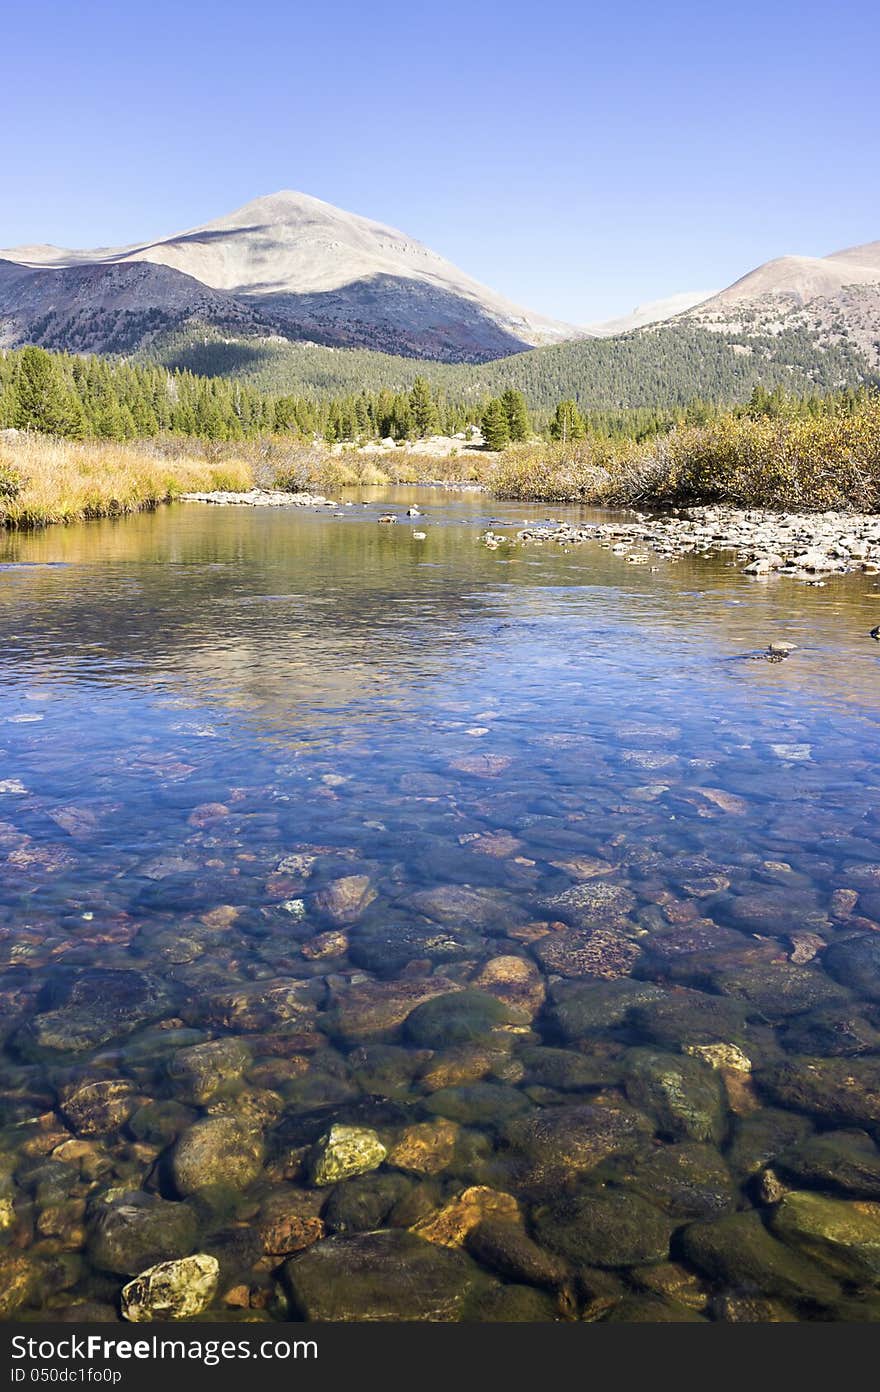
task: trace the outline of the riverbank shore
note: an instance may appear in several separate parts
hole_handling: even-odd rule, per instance
[[[655,516],[637,513],[631,522],[576,523],[552,520],[528,523],[517,533],[519,541],[568,545],[594,542],[625,555],[630,564],[645,564],[653,553],[667,560],[716,551],[734,551],[746,574],[757,577],[778,574],[820,585],[828,575],[853,573],[880,573],[880,515],[831,511],[823,513],[793,513],[717,507],[695,507]]]

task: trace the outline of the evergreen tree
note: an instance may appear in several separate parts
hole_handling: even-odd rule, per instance
[[[575,401],[569,399],[558,403],[550,428],[550,435],[555,439],[565,443],[585,438],[586,430],[584,419]]]
[[[505,448],[510,440],[508,417],[502,399],[494,398],[489,401],[483,413],[481,425],[485,446],[491,450],[500,450]]]
[[[417,376],[409,394],[409,404],[413,429],[417,437],[422,438],[438,433],[439,421],[437,408],[429,383],[423,376]]]
[[[521,442],[527,440],[532,432],[531,424],[525,398],[522,392],[515,388],[509,388],[502,394],[501,401],[507,418],[509,437],[512,442]]]

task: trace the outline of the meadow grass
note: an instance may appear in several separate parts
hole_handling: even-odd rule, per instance
[[[254,486],[252,468],[245,460],[230,458],[215,460],[182,454],[166,455],[153,449],[107,443],[76,443],[27,433],[0,445],[0,526],[23,529],[123,515],[151,509],[188,491],[223,489],[240,491]]]

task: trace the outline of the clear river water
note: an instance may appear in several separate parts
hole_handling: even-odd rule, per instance
[[[880,587],[871,575],[832,579],[822,588],[745,578],[732,554],[633,565],[607,547],[516,544],[524,520],[597,514],[422,488],[350,493],[340,511],[179,504],[140,517],[0,538],[0,1318],[117,1318],[151,1296],[123,1291],[152,1265],[211,1256],[206,1292],[185,1266],[177,1273],[196,1315],[245,1319],[688,1320],[880,1319],[880,651],[868,634],[880,616]],[[784,662],[761,656],[772,640],[797,645]],[[488,526],[509,539],[490,550],[480,538]]]

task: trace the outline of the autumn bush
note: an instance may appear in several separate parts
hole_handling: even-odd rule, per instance
[[[678,504],[723,503],[734,506],[798,510],[854,509],[868,512],[880,509],[880,399],[873,395],[854,409],[811,415],[752,416],[733,413],[720,414],[705,425],[680,428],[645,443],[591,437],[573,444],[531,444],[506,451],[490,472],[489,485],[499,498],[570,501],[602,506],[662,506]]]

